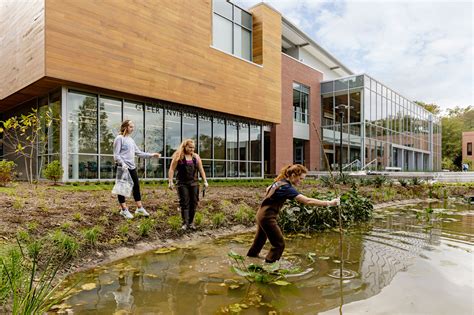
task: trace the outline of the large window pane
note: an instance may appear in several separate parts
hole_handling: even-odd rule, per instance
[[[250,140],[251,156],[251,160],[254,161],[260,161],[262,160],[262,156],[261,145],[262,147],[261,138],[261,126],[251,124],[250,131]]]
[[[210,117],[199,115],[199,138],[198,153],[202,159],[212,159],[212,118]]]
[[[225,119],[216,118],[214,120],[213,129],[213,133],[214,153],[214,159],[225,159]]]
[[[232,8],[233,10],[233,5],[226,0],[213,0],[213,11],[231,20],[232,20],[233,16],[233,13]]]
[[[182,130],[183,134],[182,136],[183,140],[186,139],[191,139],[195,141],[197,140],[197,115],[194,113],[186,113],[186,112],[182,114],[183,118],[183,120],[182,125],[183,123]]]
[[[55,153],[59,154],[60,150],[60,137],[61,115],[60,117],[61,111],[61,91],[54,92],[50,96],[49,105],[51,110],[51,114],[53,119],[49,132],[48,137],[48,146],[50,155]]]
[[[222,50],[229,53],[232,53],[232,33],[233,23],[213,13],[213,46]]]
[[[38,155],[48,154],[48,138],[49,128],[46,119],[46,115],[47,117],[49,109],[48,102],[48,96],[46,95],[45,97],[39,98],[38,103],[38,113],[40,120],[40,124],[41,128],[39,133],[38,150]],[[39,166],[39,170],[43,166],[44,166],[42,162]]]
[[[251,43],[250,32],[247,30],[236,24],[234,24],[234,54],[247,60],[251,60],[251,49],[250,45]]]
[[[227,160],[238,160],[238,151],[237,132],[237,122],[229,120],[227,120],[226,138]]]
[[[223,161],[214,161],[214,177],[225,177],[225,162]]]
[[[227,162],[227,177],[237,177],[239,176],[238,171],[238,162]]]
[[[143,104],[127,101],[125,101],[123,108],[123,120],[131,120],[134,124],[135,128],[133,134],[131,135],[134,140],[136,144],[140,149],[144,150],[144,119]]]
[[[93,155],[80,155],[74,154],[69,156],[69,179],[77,180],[78,179],[94,179],[98,178],[97,160],[97,156]]]
[[[158,152],[164,155],[163,149],[164,147],[164,134],[163,130],[164,114],[164,109],[160,107],[156,104],[146,104],[145,121],[145,144],[147,152]]]
[[[97,99],[96,95],[93,95],[76,92],[69,92],[68,97],[68,127],[69,131],[68,140],[69,153],[97,153],[97,133]]]
[[[166,147],[165,154],[166,157],[171,157],[181,143],[181,112],[169,109],[167,109],[165,119],[165,133],[166,137],[165,142]]]
[[[350,122],[353,123],[360,122],[361,120],[361,92],[359,91],[352,91],[350,94],[350,100],[349,105],[351,106],[350,111]]]
[[[113,156],[101,156],[100,159],[100,178],[103,179],[111,179],[115,178],[115,162]]]
[[[327,94],[322,96],[323,112],[322,122],[322,126],[329,126],[334,124],[334,112],[333,110],[334,106],[333,101],[333,97],[332,92],[331,94]]]
[[[249,124],[247,123],[239,123],[239,160],[244,161],[248,160],[249,148]]]
[[[108,98],[100,97],[99,116],[100,144],[100,154],[113,154],[113,142],[116,136],[120,132],[121,120],[122,103],[120,100]]]

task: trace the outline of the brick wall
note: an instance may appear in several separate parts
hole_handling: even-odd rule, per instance
[[[282,54],[282,112],[281,123],[273,126],[270,136],[271,145],[270,154],[270,173],[276,174],[282,166],[293,162],[293,82],[300,83],[310,87],[309,103],[310,126],[310,140],[304,145],[304,154],[305,166],[310,170],[319,170],[320,166],[320,143],[319,138],[313,126],[313,122],[320,133],[321,98],[320,97],[320,86],[323,76],[321,72],[309,67],[289,56]]]

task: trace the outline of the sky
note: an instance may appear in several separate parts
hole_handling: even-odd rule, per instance
[[[303,0],[264,0],[269,4],[356,74],[366,73],[413,101],[438,104],[445,113],[448,108],[473,106],[474,75],[473,22],[474,7],[472,1],[452,1],[428,0],[395,1],[381,0],[363,1],[359,0],[337,1]],[[257,0],[230,0],[245,9],[263,1]]]

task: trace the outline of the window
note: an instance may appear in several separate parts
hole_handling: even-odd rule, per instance
[[[472,156],[472,142],[468,142],[470,143],[467,143],[467,154],[468,156]]]
[[[309,87],[298,83],[293,83],[293,95],[294,117],[294,121],[308,124],[309,122],[308,116],[309,96]]]
[[[250,61],[252,60],[252,15],[231,3],[225,0],[213,0],[213,46],[229,53]]]

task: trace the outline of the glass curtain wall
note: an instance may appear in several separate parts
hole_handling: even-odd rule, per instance
[[[152,179],[166,178],[172,156],[183,139],[191,138],[196,141],[197,151],[200,155],[208,177],[262,177],[262,124],[245,122],[235,118],[213,117],[212,113],[189,112],[182,106],[165,102],[145,103],[131,101],[77,91],[69,90],[67,95],[68,133],[67,141],[68,151],[68,176],[69,180],[114,179],[113,142],[118,132],[123,119],[132,119],[136,127],[132,136],[140,149],[150,152],[161,152],[164,158],[158,159],[136,160],[142,177]],[[50,142],[41,152],[56,152],[59,156],[59,140]],[[50,103],[43,101],[43,106]]]
[[[340,164],[341,149],[342,151],[342,166],[344,170],[353,170],[360,169],[362,165],[362,142],[363,134],[362,110],[363,78],[359,77],[353,77],[327,82],[321,83],[322,103],[322,115],[321,119],[324,148],[321,164],[323,169],[328,170],[328,163],[333,170],[338,169]],[[339,105],[345,105],[350,106],[343,111],[344,115],[340,115]],[[339,144],[342,136],[342,148]],[[342,120],[342,131],[341,128],[341,118]]]
[[[342,153],[343,151],[342,164],[347,170],[353,169],[358,165],[363,165],[366,169],[383,170],[388,167],[400,168],[407,171],[440,170],[441,154],[441,128],[439,118],[434,116],[422,107],[400,95],[367,75],[360,75],[321,83],[322,103],[322,131],[326,155],[333,159],[331,163],[334,169],[338,168],[340,147],[339,143],[341,135],[343,140]],[[340,126],[340,116],[336,107],[341,104],[349,105],[349,109],[345,111],[342,132]]]
[[[37,149],[37,176],[42,179],[44,167],[53,161],[60,159],[60,140],[61,110],[61,90],[55,91],[38,99],[38,114],[40,118],[40,124],[41,128],[39,136],[39,141]],[[52,121],[49,125],[44,117],[51,117]]]

